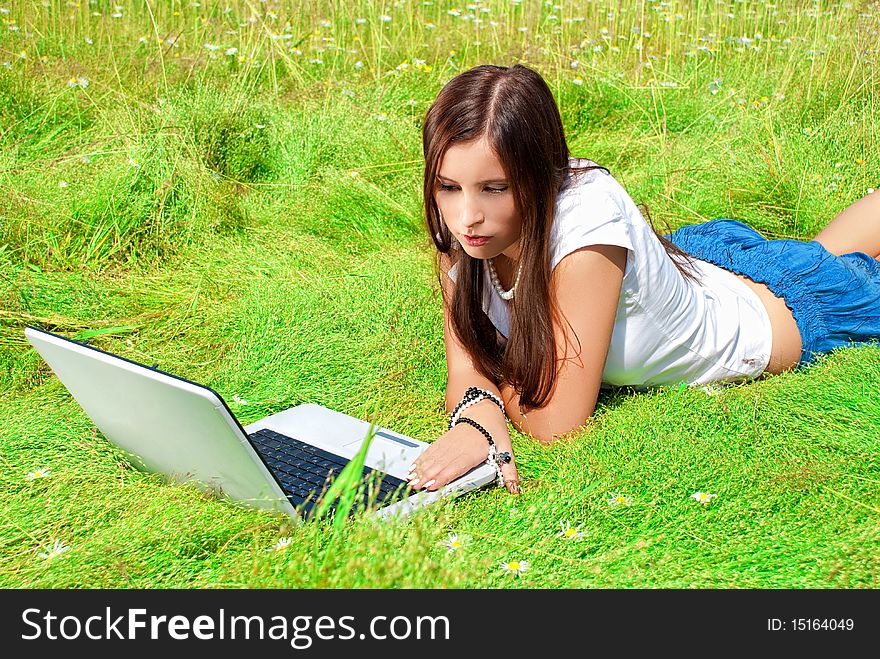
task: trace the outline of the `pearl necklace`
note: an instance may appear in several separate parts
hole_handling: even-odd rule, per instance
[[[493,259],[489,258],[487,262],[490,280],[495,290],[501,298],[508,301],[514,297],[515,290],[519,282],[521,273],[522,262],[518,265],[515,281],[510,290],[506,291],[502,288],[499,278],[493,263]]]

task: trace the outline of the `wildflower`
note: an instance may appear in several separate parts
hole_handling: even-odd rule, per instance
[[[282,537],[274,544],[270,551],[280,552],[286,549],[291,544],[293,539],[290,537]]]
[[[243,399],[237,395],[233,395],[232,399],[236,404],[241,405],[248,405],[249,401]]]
[[[89,82],[86,78],[82,77],[77,77],[76,80],[78,84],[81,88],[85,88],[89,86]]]
[[[566,521],[561,522],[561,531],[557,535],[566,539],[574,539],[584,537],[586,536],[586,532],[580,531],[580,527],[573,527],[570,522]]]
[[[439,542],[438,544],[447,547],[447,553],[451,554],[468,544],[470,539],[468,536],[461,536],[454,533],[450,533],[447,539]]]
[[[435,29],[436,27],[436,25],[432,23],[427,23],[425,24],[424,25],[425,29]]]
[[[49,62],[49,58],[46,56],[44,55],[39,58],[41,63],[45,64]]]
[[[376,120],[384,122],[387,121],[388,117],[385,113],[380,113],[380,114],[376,116]]]
[[[721,390],[721,387],[715,383],[711,383],[702,387],[701,386],[701,390],[709,396],[717,396]]]
[[[63,180],[58,182],[60,183],[58,184],[59,188],[67,188],[69,183]]]
[[[363,67],[363,62],[361,61],[357,61],[354,65],[356,69],[359,69]]]
[[[867,194],[871,194],[875,192],[875,189],[873,188],[867,188],[866,193]]]
[[[91,45],[93,44],[93,40],[89,37],[85,37],[84,39],[86,43]]]
[[[619,492],[611,493],[610,492],[608,502],[612,507],[616,507],[620,506],[629,507],[632,505],[632,498],[624,495]]]
[[[129,162],[128,160],[129,165],[133,167],[138,168],[140,167],[140,163],[134,159],[129,159]]]
[[[236,55],[238,53],[238,49],[234,47],[230,47],[225,51],[225,55],[230,56]]]
[[[27,480],[31,481],[49,476],[51,472],[51,468],[40,468],[36,470],[27,474]]]
[[[319,24],[323,27],[328,28],[332,27],[332,22],[326,19],[322,19]]]
[[[215,51],[219,49],[220,47],[216,45],[210,43],[206,43],[205,45],[204,43],[204,48],[210,51]]]
[[[717,497],[717,495],[708,493],[700,492],[696,492],[690,496],[698,502],[707,505],[711,502],[711,500]]]
[[[802,128],[802,133],[806,135],[810,136],[814,134],[814,129],[811,127],[806,127]]]
[[[864,164],[864,160],[861,158],[856,158],[855,161],[855,163],[859,165],[863,165]]]
[[[363,24],[367,22],[365,18],[356,18],[355,23],[358,24]]]
[[[390,22],[392,19],[392,17],[388,15],[382,15],[381,14],[380,19],[382,22]]]
[[[501,562],[501,569],[508,573],[518,576],[529,569],[529,565],[527,561],[510,561],[510,562]]]
[[[38,557],[45,559],[51,559],[69,550],[69,547],[64,544],[63,541],[56,539],[51,547],[48,552],[42,552],[38,553]]]
[[[572,80],[572,83],[576,85],[581,85],[584,83],[583,82],[582,78],[578,77]]]

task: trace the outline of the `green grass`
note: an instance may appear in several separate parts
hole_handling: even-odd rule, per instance
[[[480,3],[489,13],[446,2],[399,4],[309,2],[295,11],[275,2],[79,2],[0,4],[0,140],[0,525],[0,586],[46,588],[337,588],[877,588],[880,499],[880,355],[875,347],[838,350],[808,369],[723,389],[714,396],[698,389],[602,392],[595,417],[583,431],[549,449],[513,431],[524,492],[519,498],[491,488],[430,509],[399,524],[377,524],[362,514],[340,528],[327,521],[297,525],[134,470],[102,436],[22,336],[29,323],[69,336],[98,331],[92,345],[205,384],[222,393],[243,425],[300,403],[314,402],[430,442],[443,432],[445,372],[440,302],[421,216],[421,120],[434,95],[456,72],[482,62],[525,63],[542,72],[557,97],[574,154],[596,160],[610,169],[664,230],[721,216],[744,220],[771,237],[810,238],[844,207],[878,184],[876,59],[878,21],[871,8],[796,3],[705,5],[689,9],[658,3]],[[499,568],[507,560],[527,560],[531,568],[516,579]],[[451,554],[441,543],[451,532],[467,538],[463,548]],[[557,537],[563,521],[587,533],[573,541]],[[39,558],[58,538],[70,548],[53,559]],[[632,506],[612,507],[607,499],[615,491],[631,498]],[[718,494],[707,507],[689,498],[696,490]],[[39,467],[52,469],[47,478],[27,480]],[[293,539],[284,551],[271,549],[284,536]]]

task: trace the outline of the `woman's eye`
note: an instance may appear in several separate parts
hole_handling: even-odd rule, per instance
[[[502,188],[485,188],[485,191],[494,194],[498,194],[503,192],[507,190],[507,186]],[[439,188],[442,191],[452,191],[458,188],[455,186],[440,184]]]

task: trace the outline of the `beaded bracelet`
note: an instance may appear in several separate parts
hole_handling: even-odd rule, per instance
[[[509,452],[503,452],[498,455],[496,445],[490,433],[480,424],[474,420],[468,417],[459,417],[454,424],[466,423],[477,429],[487,440],[489,444],[488,456],[486,463],[494,468],[496,475],[496,483],[499,487],[504,485],[504,480],[501,468],[501,463],[510,463],[512,458]]]
[[[450,416],[449,425],[449,429],[453,428],[462,412],[467,408],[484,399],[488,399],[495,403],[506,417],[506,412],[503,403],[499,397],[491,392],[477,387],[469,387],[465,392],[462,399],[456,406]]]

